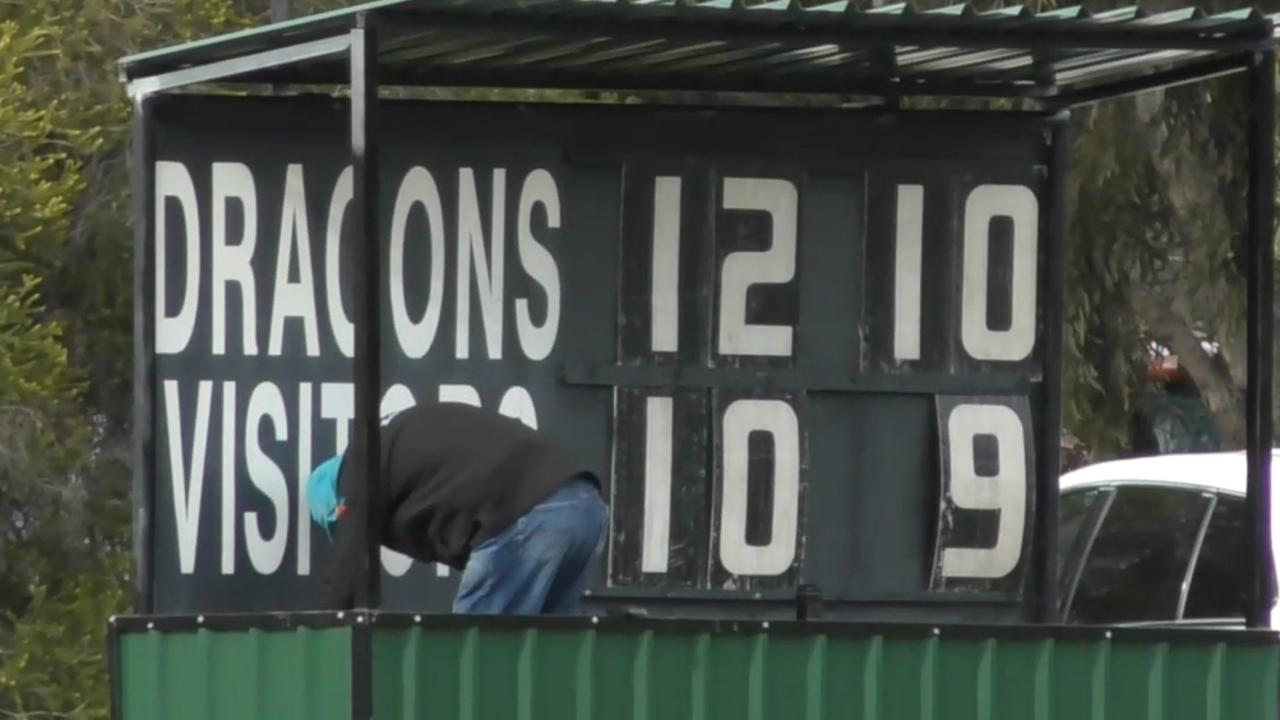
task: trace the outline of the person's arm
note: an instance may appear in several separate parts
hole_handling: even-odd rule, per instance
[[[339,516],[333,527],[334,534],[331,557],[327,567],[326,586],[326,607],[337,609],[351,609],[355,602],[355,588],[361,557],[364,552],[362,527],[364,518],[360,509],[364,508],[363,487],[352,487],[359,484],[351,481],[354,471],[345,463],[339,483]]]
[[[328,602],[337,609],[349,609],[355,606],[361,565],[367,549],[363,529],[368,522],[367,489],[363,482],[357,482],[356,477],[361,474],[355,466],[345,463],[339,482],[340,517],[335,525],[333,552],[329,565]],[[404,413],[383,419],[380,442],[382,477],[373,478],[375,482],[384,482],[387,471],[387,453],[399,430]],[[382,573],[381,563],[375,562],[371,572]],[[385,497],[379,512],[385,512]],[[384,532],[380,527],[376,532]]]

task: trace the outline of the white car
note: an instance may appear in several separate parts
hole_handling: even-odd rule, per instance
[[[1059,579],[1063,622],[1086,624],[1162,624],[1166,623],[1243,626],[1247,590],[1246,457],[1244,452],[1155,456],[1104,462],[1063,474],[1060,480]],[[1280,452],[1273,451],[1273,468]]]

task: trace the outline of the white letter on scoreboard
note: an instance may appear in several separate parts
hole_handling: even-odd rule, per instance
[[[499,414],[519,420],[524,424],[535,430],[539,427],[536,412],[531,396],[523,386],[511,386],[500,400],[498,410]]]
[[[252,262],[257,240],[257,212],[255,183],[250,169],[242,163],[225,163],[215,162],[212,166],[212,189],[213,201],[211,267],[212,301],[212,354],[221,355],[225,353],[226,337],[226,308],[227,286],[233,282],[239,285],[242,303],[241,322],[244,354],[252,356],[257,354],[256,339],[256,297]],[[243,229],[239,243],[231,246],[227,242],[227,203],[232,198],[239,200],[243,213]]]
[[[899,360],[917,360],[921,358],[922,251],[923,204],[924,189],[922,185],[898,185],[897,201],[894,298],[894,357]]]
[[[531,224],[534,205],[541,204],[545,207],[548,228],[560,228],[560,203],[555,180],[549,172],[543,169],[536,169],[526,177],[519,200],[518,255],[527,274],[542,287],[547,297],[546,319],[540,327],[533,322],[527,298],[518,298],[515,303],[517,334],[526,357],[532,360],[543,360],[551,353],[557,336],[560,317],[560,297],[561,289],[558,269],[552,255],[533,235]]]
[[[287,168],[273,299],[268,351],[270,356],[279,356],[282,351],[285,318],[297,318],[302,319],[307,356],[314,357],[319,355],[316,300],[313,280],[303,167],[299,164],[290,164]],[[289,282],[290,267],[296,253],[300,281]]]
[[[456,358],[469,359],[471,288],[472,270],[474,269],[488,354],[490,359],[501,359],[502,355],[505,206],[505,169],[497,168],[493,172],[491,227],[492,236],[491,251],[486,253],[483,229],[474,174],[471,168],[461,168],[459,172],[459,216],[457,281]]]
[[[942,571],[945,576],[955,578],[1001,578],[1014,570],[1020,558],[1023,537],[1026,493],[1026,463],[1024,429],[1018,414],[1011,408],[1001,405],[964,404],[955,406],[948,419],[950,450],[950,496],[956,507],[971,510],[999,510],[999,521],[996,544],[990,548],[944,548],[942,560]],[[998,470],[994,476],[979,475],[975,465],[974,440],[977,435],[993,435],[998,445]]]
[[[268,575],[277,571],[282,563],[288,540],[289,512],[287,481],[282,470],[271,457],[262,450],[259,442],[262,419],[269,419],[274,430],[273,438],[277,441],[288,440],[288,420],[283,396],[276,384],[265,382],[258,385],[250,395],[246,417],[246,435],[245,442],[248,478],[271,502],[275,517],[275,530],[270,538],[264,537],[258,511],[244,512],[245,522],[246,547],[251,563],[258,573]]]
[[[481,400],[477,390],[473,386],[465,384],[440,384],[438,391],[438,401],[442,403],[460,403],[477,407],[481,407]]]
[[[792,352],[793,328],[788,325],[748,324],[746,319],[747,293],[751,285],[788,283],[795,275],[798,206],[798,190],[792,182],[783,179],[739,178],[728,177],[723,180],[723,207],[727,210],[748,210],[765,211],[770,215],[772,244],[767,251],[740,251],[732,253],[725,258],[722,271],[720,296],[719,353],[768,356],[790,356]]]
[[[333,451],[335,455],[345,452],[349,440],[350,424],[354,414],[354,385],[350,383],[322,383],[320,387],[320,411],[321,417],[333,420],[335,425],[335,443]]]
[[[190,467],[190,482],[187,478],[181,417],[179,385],[177,381],[165,380],[164,389],[172,494],[179,553],[179,564],[182,575],[194,573],[199,529],[211,405],[212,381],[199,381]]]
[[[180,162],[158,161],[155,165],[154,231],[155,253],[154,285],[155,315],[155,353],[160,354],[177,354],[185,349],[194,332],[198,308],[200,273],[200,249],[198,205],[193,180],[186,166]],[[175,198],[180,203],[185,224],[185,291],[180,309],[176,316],[168,316],[166,283],[169,269],[166,264],[167,242],[166,202],[167,198]]]
[[[655,178],[651,274],[651,309],[650,314],[651,350],[655,352],[676,352],[678,348],[679,319],[678,314],[679,260],[682,178],[677,176],[660,176]]]
[[[426,355],[434,341],[438,327],[443,303],[445,260],[445,247],[442,204],[436,183],[428,171],[421,167],[414,167],[409,170],[401,184],[394,207],[391,229],[389,267],[390,301],[395,334],[404,353],[411,359],[420,359]],[[426,214],[430,246],[430,274],[427,304],[420,321],[416,322],[411,318],[405,293],[404,255],[409,214],[415,204],[421,204]],[[422,277],[415,267],[411,283],[417,285]]]
[[[646,403],[644,504],[641,569],[645,573],[667,573],[669,563],[671,492],[673,465],[674,402],[672,397],[648,397]]]
[[[306,494],[307,481],[311,473],[313,460],[312,449],[312,383],[303,381],[299,385],[298,405],[299,433],[297,448],[297,564],[299,575],[310,575],[311,539],[309,516],[310,512]]]
[[[225,575],[234,575],[235,569],[237,536],[236,509],[237,487],[237,474],[236,407],[236,381],[225,381],[223,385],[222,440],[222,481],[221,506],[222,535],[221,572]]]
[[[794,562],[798,524],[800,455],[798,418],[790,404],[782,400],[740,399],[728,405],[723,420],[723,472],[719,550],[722,566],[732,574],[747,576],[775,576],[786,572]],[[746,538],[748,502],[749,436],[754,431],[766,431],[772,436],[774,453],[772,527],[769,544],[762,546],[748,545]]]
[[[343,221],[346,210],[353,198],[353,169],[349,166],[340,174],[330,200],[325,249],[326,265],[326,296],[330,323],[338,349],[346,358],[354,357],[354,326],[346,314],[342,303],[341,286],[341,244]]]
[[[1034,193],[1027,187],[1018,185],[981,185],[973,190],[966,199],[963,262],[961,335],[965,351],[977,360],[1016,361],[1026,358],[1033,350],[1035,342],[1038,222],[1038,202]],[[1009,217],[1013,222],[1013,257],[1011,273],[1011,327],[1007,330],[991,330],[987,323],[989,270],[990,224],[994,217]]]

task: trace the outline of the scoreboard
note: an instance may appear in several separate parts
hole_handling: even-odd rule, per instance
[[[971,113],[465,104],[384,102],[379,139],[383,412],[428,402],[462,402],[492,408],[555,436],[605,479],[611,516],[608,547],[590,591],[595,602],[648,606],[658,611],[768,614],[804,585],[815,585],[835,615],[901,617],[942,608],[958,617],[1025,619],[1037,492],[1037,449],[1044,447],[1043,399],[1049,136],[1045,119]],[[143,311],[148,328],[140,392],[155,419],[145,455],[147,554],[156,613],[306,610],[314,600],[329,541],[310,525],[302,492],[311,467],[347,446],[353,412],[352,173],[346,154],[346,106],[323,98],[263,98],[157,97],[152,126]],[[447,612],[458,573],[383,550],[385,608]]]

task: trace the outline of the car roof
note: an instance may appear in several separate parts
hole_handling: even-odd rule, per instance
[[[1245,494],[1247,464],[1245,452],[1227,452],[1172,454],[1105,461],[1065,473],[1060,478],[1060,491],[1117,483],[1166,485],[1208,489],[1241,495]],[[1273,469],[1280,450],[1272,450]]]

